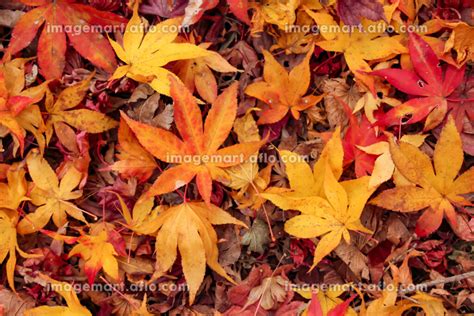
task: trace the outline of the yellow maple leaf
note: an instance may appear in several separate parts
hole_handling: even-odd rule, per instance
[[[81,180],[81,173],[74,168],[71,167],[60,181],[54,171],[48,163],[40,154],[37,149],[30,151],[26,159],[28,170],[34,184],[30,195],[32,203],[38,207],[34,212],[26,215],[18,224],[18,232],[21,234],[29,234],[37,231],[44,227],[49,221],[51,217],[57,227],[62,227],[67,221],[67,214],[80,221],[87,223],[82,213],[82,210],[70,201],[78,198],[82,196],[82,190],[77,190],[73,191],[79,184]]]
[[[440,226],[444,215],[448,219],[448,223],[453,227],[457,227],[457,218],[454,205],[461,206],[473,205],[461,195],[474,192],[474,171],[473,167],[458,177],[458,173],[462,166],[464,157],[461,139],[451,115],[442,131],[434,152],[434,171],[430,158],[415,146],[404,142],[396,145],[393,139],[389,139],[391,156],[395,165],[402,175],[409,181],[409,185],[400,186],[384,191],[371,201],[372,204],[391,210],[401,212],[412,212],[430,208],[422,214],[417,223],[416,232],[419,236],[426,236],[432,233]]]
[[[306,55],[302,62],[295,67],[289,72],[267,51],[263,51],[265,62],[263,77],[264,81],[256,82],[251,84],[246,88],[245,93],[264,102],[268,106],[261,113],[258,124],[269,124],[277,122],[284,118],[286,114],[290,111],[294,118],[298,119],[301,111],[305,110],[321,101],[324,95],[315,96],[310,94],[304,97],[310,84],[310,72],[309,61],[313,52],[313,48],[311,48]]]
[[[68,255],[70,257],[77,255],[81,256],[85,260],[84,270],[90,284],[92,284],[99,270],[102,269],[108,275],[117,281],[119,277],[118,270],[118,262],[116,258],[117,254],[112,244],[108,240],[107,232],[103,230],[96,235],[82,235],[77,240],[78,244],[72,248]]]
[[[353,180],[344,181],[340,183],[336,180],[342,175],[342,167],[343,149],[338,129],[323,150],[320,158],[314,167],[314,177],[307,177],[312,173],[308,164],[298,159],[298,155],[290,152],[282,152],[282,156],[288,161],[293,161],[293,163],[285,163],[290,184],[291,190],[278,188],[270,188],[262,195],[283,210],[297,210],[302,213],[285,222],[285,231],[298,238],[308,238],[321,237],[315,250],[312,268],[316,266],[324,257],[337,247],[342,239],[350,244],[350,230],[368,233],[371,232],[360,223],[360,217],[366,202],[375,189],[369,187],[370,177],[366,176]]]
[[[314,268],[322,259],[336,248],[343,238],[348,244],[351,240],[349,230],[368,233],[372,232],[360,224],[360,217],[366,202],[374,190],[368,188],[369,177],[367,176],[352,180],[345,181],[338,183],[330,169],[326,167],[324,179],[324,190],[327,200],[322,198],[313,197],[304,201],[311,204],[301,206],[296,209],[302,213],[285,222],[285,231],[294,236],[300,238],[308,238],[321,237],[316,247],[314,257],[312,268]],[[270,201],[272,197],[267,197]]]
[[[211,53],[205,49],[189,43],[176,43],[175,40],[179,32],[182,18],[174,18],[168,19],[151,27],[145,35],[146,26],[143,22],[138,14],[138,6],[139,2],[137,1],[134,6],[132,17],[128,23],[123,38],[123,46],[110,39],[109,40],[119,59],[123,61],[126,65],[118,67],[110,79],[118,79],[124,76],[129,77],[137,81],[148,83],[158,92],[170,96],[170,85],[169,76],[178,77],[168,70],[164,68],[170,62],[187,59],[209,56]]]
[[[39,277],[44,280],[48,282],[51,286],[52,290],[56,291],[65,301],[68,307],[60,306],[41,306],[26,310],[24,313],[25,316],[42,316],[46,315],[57,316],[92,316],[91,312],[86,308],[82,306],[72,285],[68,283],[55,280],[43,274],[40,274]]]
[[[220,208],[212,204],[208,205],[202,202],[188,202],[175,206],[171,207],[161,213],[156,220],[154,224],[157,231],[156,236],[156,240],[157,276],[162,275],[172,267],[177,257],[177,250],[179,250],[183,272],[189,288],[190,304],[194,302],[195,296],[204,277],[206,264],[217,273],[233,283],[235,283],[218,262],[217,234],[211,225],[232,224],[247,227],[244,223],[234,218]]]

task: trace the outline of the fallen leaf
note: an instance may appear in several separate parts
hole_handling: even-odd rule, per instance
[[[409,181],[411,185],[401,186],[384,191],[371,201],[371,203],[384,208],[400,212],[411,212],[418,211],[428,208],[417,221],[416,232],[418,236],[426,236],[431,234],[440,226],[444,215],[448,219],[448,223],[453,226],[457,226],[455,206],[467,206],[472,204],[460,195],[474,192],[474,167],[458,177],[458,173],[463,161],[462,141],[453,120],[450,116],[436,145],[433,159],[434,165],[434,171],[430,158],[416,147],[410,144],[402,142],[397,146],[390,138],[390,152],[395,165],[402,175]]]
[[[301,111],[305,110],[321,101],[324,95],[315,96],[311,95],[304,96],[307,92],[310,82],[310,72],[309,63],[313,50],[311,49],[306,55],[302,62],[295,67],[289,72],[267,51],[263,52],[265,59],[265,64],[263,76],[264,81],[253,83],[246,88],[245,93],[264,102],[268,106],[261,113],[258,124],[268,124],[275,123],[283,119],[289,111],[295,119],[299,119]]]
[[[195,100],[185,86],[170,76],[171,84],[171,91],[174,101],[174,111],[175,121],[182,140],[170,132],[131,120],[122,112],[123,117],[143,147],[160,160],[172,163],[177,163],[177,165],[166,170],[160,175],[148,192],[149,196],[167,193],[175,190],[187,184],[196,176],[199,192],[206,203],[210,203],[212,184],[213,179],[222,182],[226,182],[228,177],[223,168],[231,167],[243,162],[251,155],[258,151],[263,141],[245,143],[219,149],[231,130],[236,115],[237,105],[236,95],[238,85],[234,84],[225,90],[215,101],[204,124],[202,123],[201,112]]]
[[[90,6],[65,0],[57,0],[37,1],[23,0],[24,4],[37,7],[21,16],[13,29],[12,38],[6,52],[4,59],[19,52],[30,44],[42,25],[44,26],[38,41],[38,61],[41,73],[48,79],[56,79],[61,77],[66,63],[65,56],[67,44],[66,39],[66,34],[69,42],[79,54],[90,61],[96,66],[110,72],[114,70],[116,64],[112,49],[104,36],[96,31],[86,31],[86,25],[89,30],[107,26],[118,26],[126,21],[125,18],[109,12],[102,12]],[[71,25],[85,26],[79,32],[74,28],[70,28]]]

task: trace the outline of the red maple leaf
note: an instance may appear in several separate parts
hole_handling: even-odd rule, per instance
[[[118,26],[122,23],[127,22],[125,18],[112,13],[100,11],[90,6],[76,3],[72,0],[20,0],[26,5],[36,7],[21,17],[13,29],[12,36],[5,58],[17,53],[29,45],[35,37],[40,27],[44,25],[38,43],[38,61],[41,72],[46,79],[55,79],[61,77],[65,64],[65,55],[67,46],[66,33],[70,43],[78,53],[96,66],[102,68],[111,73],[116,67],[115,55],[108,41],[99,31]]]
[[[374,71],[371,74],[383,77],[391,84],[401,91],[415,97],[404,103],[392,109],[384,115],[378,121],[378,125],[383,126],[389,126],[401,124],[412,124],[421,121],[426,118],[425,129],[426,130],[436,127],[444,118],[448,110],[447,102],[450,96],[453,92],[463,81],[465,66],[458,68],[452,65],[447,65],[443,74],[443,69],[438,58],[433,50],[428,43],[415,33],[409,33],[409,53],[413,65],[414,71],[393,68]]]

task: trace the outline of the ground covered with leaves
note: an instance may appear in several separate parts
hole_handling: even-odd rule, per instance
[[[0,2],[0,281],[0,315],[309,315],[443,315],[474,312],[474,224],[472,199],[474,191],[474,75],[474,15],[471,1],[453,0],[208,0],[9,0]]]

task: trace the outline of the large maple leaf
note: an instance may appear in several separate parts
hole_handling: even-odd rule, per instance
[[[245,93],[264,102],[267,106],[261,113],[258,124],[268,124],[275,123],[283,119],[288,112],[291,112],[294,118],[298,119],[301,111],[305,110],[321,101],[324,95],[315,96],[311,95],[304,96],[309,88],[311,76],[309,62],[314,49],[310,49],[303,60],[289,72],[274,58],[270,52],[264,50],[265,63],[263,77],[264,81],[252,83],[246,88]]]
[[[397,145],[390,138],[390,150],[393,161],[400,172],[411,184],[400,186],[384,191],[371,201],[372,204],[391,210],[401,212],[414,212],[428,208],[419,219],[416,226],[416,233],[422,237],[431,234],[440,226],[444,215],[452,227],[457,227],[457,217],[454,206],[467,206],[472,204],[461,195],[474,192],[474,167],[458,177],[458,173],[463,163],[462,141],[451,116],[442,131],[434,152],[434,170],[429,157],[411,144],[403,142]]]
[[[366,176],[360,178],[339,183],[337,179],[342,175],[343,155],[343,149],[338,128],[325,147],[313,170],[314,177],[307,177],[312,174],[309,164],[299,159],[297,154],[282,150],[280,154],[285,163],[291,190],[279,188],[268,188],[262,196],[271,201],[277,206],[284,210],[297,210],[302,213],[285,222],[285,229],[289,234],[301,238],[307,238],[322,237],[316,248],[312,269],[327,255],[338,246],[342,238],[348,243],[350,242],[349,230],[364,232],[370,232],[360,224],[360,216],[367,200],[375,189],[369,186],[370,177]]]
[[[86,222],[81,210],[74,204],[70,201],[78,198],[82,195],[82,191],[78,190],[73,191],[79,184],[81,180],[81,173],[72,167],[68,170],[60,181],[54,171],[49,164],[40,154],[35,148],[28,155],[26,159],[28,170],[34,184],[30,194],[31,202],[38,207],[35,211],[26,215],[18,224],[18,232],[21,234],[29,234],[38,231],[46,225],[52,216],[54,222],[57,227],[61,227],[67,223],[67,214],[80,221]]]
[[[271,194],[264,194],[265,197],[283,209],[296,209],[302,213],[294,217],[285,222],[285,231],[294,236],[300,238],[309,238],[322,237],[316,246],[312,268],[313,268],[327,255],[337,247],[343,238],[348,244],[351,240],[349,230],[369,233],[371,232],[360,223],[360,217],[366,202],[375,189],[369,187],[369,182],[370,178],[367,176],[359,178],[355,180],[350,180],[339,183],[336,179],[330,167],[326,166],[324,174],[323,189],[324,198],[314,196],[299,200],[297,204],[290,200],[290,208],[285,203],[281,197],[275,199],[275,195]]]
[[[190,297],[190,304],[192,304],[198,289],[204,278],[206,264],[217,273],[233,283],[233,281],[218,262],[217,234],[211,225],[231,224],[240,225],[245,227],[245,224],[229,215],[229,214],[216,206],[198,202],[189,202],[172,207],[160,214],[155,223],[157,229],[156,246],[156,252],[158,267],[157,274],[163,274],[171,268],[177,257],[177,250],[179,250],[184,274],[189,287]]]
[[[174,113],[176,126],[182,138],[182,140],[169,131],[132,120],[122,112],[122,116],[135,134],[141,145],[157,158],[165,162],[178,164],[163,172],[148,191],[149,196],[164,194],[175,190],[189,183],[195,176],[199,192],[204,200],[209,204],[212,190],[212,180],[225,181],[229,179],[223,168],[240,164],[257,151],[265,141],[259,141],[233,145],[225,148],[219,149],[229,134],[236,116],[237,108],[237,87],[236,83],[225,90],[216,100],[210,109],[204,125],[202,121],[201,112],[194,97],[182,83],[170,76],[171,86],[171,94],[174,101]]]
[[[305,11],[315,20],[318,25],[324,26],[321,32],[323,39],[315,44],[327,51],[338,52],[343,53],[347,64],[349,68],[354,74],[355,78],[361,81],[374,93],[374,80],[364,72],[370,72],[371,68],[366,61],[376,60],[389,57],[404,52],[405,48],[398,40],[393,37],[383,36],[383,32],[368,32],[364,30],[354,29],[353,32],[344,32],[341,24],[340,28],[331,15],[324,13],[316,13],[309,10]],[[328,31],[322,31],[327,28]]]
[[[40,147],[43,152],[45,145],[45,140],[43,135],[44,123],[38,106],[34,104],[43,98],[46,88],[47,82],[35,87],[25,89],[24,67],[27,59],[15,59],[0,65],[0,127],[5,128],[12,134],[20,149],[22,155],[24,148],[24,139],[27,131],[31,132],[35,137]],[[1,131],[0,134],[5,134]]]
[[[146,26],[142,21],[138,13],[138,0],[134,7],[133,15],[127,25],[126,30],[123,36],[123,46],[112,40],[109,40],[118,57],[126,64],[117,68],[110,79],[118,79],[126,76],[140,82],[149,83],[157,92],[170,96],[170,82],[168,78],[171,76],[177,78],[175,75],[164,67],[169,63],[174,61],[197,58],[211,55],[211,53],[205,49],[189,43],[176,43],[175,41],[179,33],[182,18],[176,18],[168,19],[151,27],[145,35]]]
[[[412,124],[421,121],[426,118],[425,126],[425,130],[435,127],[444,119],[448,108],[447,101],[455,89],[462,83],[464,76],[465,66],[458,68],[448,64],[443,74],[443,69],[438,58],[433,50],[428,43],[415,33],[410,33],[408,46],[410,56],[413,66],[413,71],[393,68],[373,71],[371,74],[383,77],[391,84],[401,91],[415,97],[404,103],[395,107],[378,119],[378,125],[388,126],[401,124]]]
[[[23,49],[31,43],[39,29],[44,24],[38,43],[38,61],[42,74],[48,79],[55,79],[61,77],[65,64],[65,55],[67,46],[66,34],[70,43],[79,54],[87,59],[96,66],[111,72],[115,69],[116,65],[114,54],[106,38],[94,29],[98,26],[103,28],[117,26],[126,22],[125,18],[109,12],[102,12],[88,5],[81,4],[68,0],[21,0],[25,5],[36,7],[22,16],[14,27],[11,40],[6,53],[7,58]],[[80,26],[81,30],[76,30],[75,26]]]
[[[153,199],[143,196],[138,200],[133,209],[133,215],[128,209],[121,197],[117,195],[128,227],[137,233],[156,236],[156,246],[157,269],[154,276],[158,277],[166,273],[173,265],[177,258],[177,249],[180,253],[184,275],[189,287],[191,305],[194,300],[195,296],[204,277],[206,264],[217,273],[231,282],[235,283],[227,274],[218,261],[217,234],[211,225],[232,224],[247,227],[244,223],[236,219],[220,208],[212,204],[208,205],[202,202],[188,202],[168,208],[161,205],[153,209]]]

